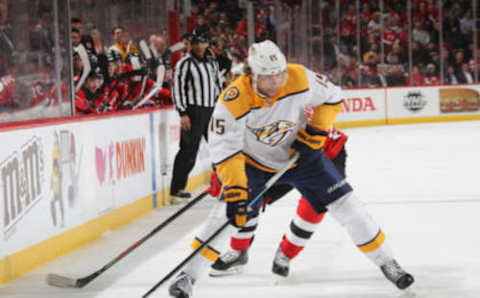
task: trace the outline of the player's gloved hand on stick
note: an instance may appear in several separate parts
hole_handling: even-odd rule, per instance
[[[303,158],[316,151],[321,149],[325,143],[326,139],[327,139],[328,133],[325,131],[320,130],[308,125],[307,125],[305,129],[300,129],[292,146],[293,149],[300,153],[300,158]]]
[[[227,205],[226,215],[230,220],[235,227],[240,227],[245,225],[247,221],[247,207],[248,189],[241,187],[225,187],[223,194],[225,201]]]

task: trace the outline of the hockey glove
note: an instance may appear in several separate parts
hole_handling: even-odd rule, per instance
[[[218,197],[220,193],[222,185],[217,176],[216,171],[213,171],[210,178],[210,195],[213,197]]]
[[[298,132],[296,139],[292,145],[292,148],[299,152],[301,156],[305,156],[310,154],[317,150],[321,149],[325,143],[328,133],[325,131],[319,130],[311,126],[307,125],[306,129],[301,128]]]
[[[227,204],[226,214],[229,219],[234,226],[239,227],[244,226],[247,221],[247,207],[248,189],[241,187],[225,187],[223,194],[225,200]]]
[[[332,160],[337,157],[340,152],[343,148],[347,140],[347,136],[342,132],[340,131],[334,130],[330,132],[328,137],[324,145],[323,150],[325,154],[328,158]]]

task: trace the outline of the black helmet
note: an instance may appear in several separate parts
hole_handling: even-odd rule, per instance
[[[193,30],[189,37],[190,42],[191,44],[200,43],[207,43],[209,42],[209,38],[208,33],[203,31],[199,31],[196,29],[194,30]]]

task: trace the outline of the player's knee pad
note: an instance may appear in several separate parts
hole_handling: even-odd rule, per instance
[[[365,214],[362,214],[364,209],[360,201],[357,200],[352,191],[347,194],[331,203],[326,206],[330,214],[343,226],[347,226],[351,222],[357,221],[359,217],[360,219]]]
[[[346,227],[351,237],[357,245],[370,241],[378,233],[380,229],[377,223],[373,221],[373,220],[368,213],[363,203],[356,198],[352,191],[341,198],[327,205],[327,208],[332,217],[334,217],[341,225]]]

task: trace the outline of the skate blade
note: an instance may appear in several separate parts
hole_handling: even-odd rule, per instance
[[[77,287],[77,280],[63,276],[55,274],[48,274],[46,278],[46,283],[49,285],[57,287],[66,288],[73,288]]]
[[[288,284],[288,278],[280,275],[274,274],[273,281],[273,285],[278,286],[280,286]]]
[[[216,278],[217,277],[222,277],[227,276],[238,275],[244,272],[244,270],[243,266],[235,266],[237,267],[233,267],[228,270],[218,270],[211,268],[210,273],[209,271],[209,276],[212,277]]]
[[[403,290],[399,290],[403,292],[401,296],[398,297],[400,298],[414,298],[418,296],[413,292],[413,291],[411,287],[411,286]]]

